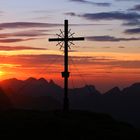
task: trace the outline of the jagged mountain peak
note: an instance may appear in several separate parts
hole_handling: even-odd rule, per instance
[[[38,81],[42,83],[48,83],[48,81],[44,78],[39,78]]]
[[[134,83],[134,85],[133,83],[131,87],[139,87],[140,89],[140,83]]]
[[[114,96],[122,94],[121,93],[121,89],[120,91],[119,87],[115,87],[105,93],[104,95],[114,95]]]
[[[11,78],[9,79],[4,80],[1,82],[10,82],[19,81],[21,81],[16,78]]]
[[[37,79],[33,77],[29,77],[29,78],[24,81],[26,82],[30,82],[37,81]]]
[[[136,95],[140,96],[140,83],[135,83],[130,86],[123,89],[123,94],[126,95],[132,95],[132,96]]]

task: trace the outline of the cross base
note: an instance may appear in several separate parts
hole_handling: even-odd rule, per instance
[[[61,72],[63,78],[67,77],[67,79],[70,75],[70,72]]]

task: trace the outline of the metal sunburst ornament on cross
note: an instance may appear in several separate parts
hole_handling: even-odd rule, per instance
[[[72,36],[76,33],[71,33],[71,28],[69,31],[68,26],[68,20],[65,20],[64,23],[64,31],[60,30],[60,34],[55,34],[59,37],[57,38],[50,38],[49,41],[56,41],[59,43],[56,46],[60,45],[60,49],[62,49],[64,46],[64,72],[62,72],[62,76],[64,79],[64,99],[63,110],[64,112],[68,112],[69,110],[69,106],[68,91],[68,79],[70,75],[70,72],[68,70],[68,47],[70,50],[70,46],[75,44],[72,42],[75,41],[80,41],[84,40],[84,37],[74,37]]]
[[[63,38],[64,38],[65,34],[64,36],[64,30],[63,32],[60,28],[60,34],[56,34],[58,37],[58,39]],[[60,47],[60,51],[63,47],[64,49],[64,42],[62,41],[58,41],[58,44],[55,45],[58,46],[59,44]],[[68,34],[68,38],[74,38],[74,36],[72,36],[76,33],[71,33],[71,29],[69,29]],[[72,42],[74,41],[72,40],[68,42],[68,48],[71,49],[71,45],[76,45]]]

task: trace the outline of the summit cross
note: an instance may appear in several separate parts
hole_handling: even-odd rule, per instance
[[[69,64],[68,63],[68,51],[70,47],[71,44],[74,45],[73,41],[80,41],[84,40],[84,37],[73,37],[74,33],[70,33],[71,30],[69,30],[68,20],[65,20],[64,23],[64,32],[61,31],[63,30],[60,30],[61,34],[59,34],[61,35],[57,34],[58,38],[50,38],[49,40],[50,42],[54,42],[55,41],[59,43],[56,45],[60,45],[62,49],[63,46],[64,48],[64,72],[62,72],[62,76],[64,79],[64,95],[63,110],[64,112],[68,112],[69,110],[69,106],[68,91],[68,79],[70,75],[70,73],[68,69]],[[69,44],[70,42],[70,46]]]

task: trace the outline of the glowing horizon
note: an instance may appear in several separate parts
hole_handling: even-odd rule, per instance
[[[75,86],[78,87],[85,84],[85,82],[80,82],[81,76],[85,79],[86,83],[97,86],[100,90],[104,91],[115,86],[123,87],[136,82],[140,82],[140,29],[139,22],[140,24],[140,11],[137,7],[140,3],[137,1],[133,1],[101,0],[78,0],[60,0],[59,3],[55,0],[50,1],[48,0],[8,0],[4,1],[0,0],[1,9],[0,14],[1,18],[0,27],[0,80],[8,79],[14,77],[20,79],[26,79],[29,77],[34,77],[36,78],[43,77],[47,79],[54,79],[59,85],[63,86],[63,80],[60,73],[63,71],[63,52],[59,50],[55,43],[49,43],[47,38],[56,37],[55,33],[59,33],[59,29],[63,29],[63,21],[68,18],[72,31],[76,33],[75,36],[83,36],[87,39],[83,42],[75,42],[76,45],[72,47],[72,51],[69,52],[70,56],[70,69],[72,77],[70,79],[70,87],[72,87],[72,78],[75,83]]]

